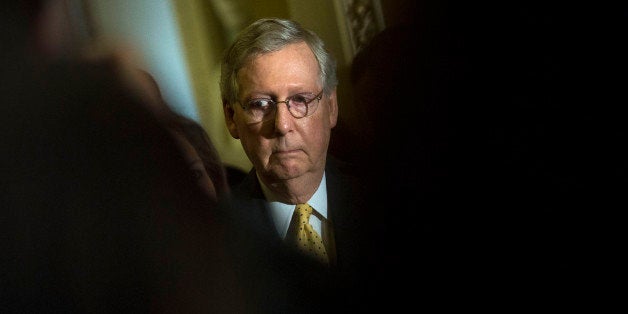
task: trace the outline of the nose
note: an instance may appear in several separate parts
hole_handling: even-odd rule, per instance
[[[280,134],[285,134],[290,131],[292,124],[293,117],[288,108],[289,104],[288,101],[279,101],[276,103],[275,122],[275,128]],[[286,104],[286,106],[279,106],[280,102]]]

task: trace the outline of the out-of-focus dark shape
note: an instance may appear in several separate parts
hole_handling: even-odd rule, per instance
[[[199,184],[204,191],[214,199],[226,197],[229,193],[229,186],[227,180],[227,173],[220,157],[211,139],[201,124],[176,112],[167,104],[163,98],[158,84],[152,75],[146,71],[138,69],[140,76],[145,80],[148,89],[155,92],[152,99],[156,99],[157,106],[154,106],[155,111],[162,122],[173,131],[177,141],[187,153],[186,157],[192,173],[197,179]]]
[[[276,297],[288,289],[281,276],[267,276],[265,268],[269,264],[283,264],[273,255],[264,251],[264,260],[256,258],[255,252],[246,248],[249,237],[223,207],[203,193],[189,170],[184,153],[163,116],[155,109],[160,105],[135,68],[130,66],[116,53],[101,55],[97,58],[46,59],[30,46],[38,14],[39,2],[3,3],[0,30],[4,44],[0,60],[0,131],[3,135],[0,162],[2,173],[0,200],[0,249],[0,313],[80,312],[101,313],[121,312],[248,313],[257,311],[257,304],[247,301],[270,296],[267,306],[280,312],[289,311],[295,299]],[[255,285],[241,279],[240,274],[245,271],[256,274]]]
[[[57,64],[46,67],[32,66],[23,68],[26,78],[12,81],[11,89],[3,93],[2,130],[5,135],[3,162],[4,175],[2,223],[3,236],[3,302],[10,312],[17,309],[29,312],[86,312],[99,311],[108,312],[225,310],[238,308],[238,288],[235,284],[223,235],[224,227],[212,202],[201,192],[189,172],[182,153],[170,132],[135,94],[131,93],[107,65]]]
[[[394,25],[382,32],[355,57],[352,70],[355,105],[364,115],[363,128],[358,130],[336,130],[332,142],[333,153],[361,164],[372,202],[368,214],[373,232],[373,249],[379,250],[381,259],[372,260],[374,296],[383,296],[385,292],[376,287],[393,287],[397,279],[425,283],[425,296],[463,296],[474,302],[477,295],[485,293],[511,300],[521,300],[512,292],[524,287],[534,286],[540,300],[553,300],[585,288],[584,281],[600,277],[591,269],[584,271],[592,259],[613,265],[615,259],[608,243],[616,238],[614,220],[607,212],[611,199],[624,204],[617,187],[626,185],[626,154],[616,147],[625,141],[626,129],[621,108],[626,98],[618,84],[626,67],[625,46],[616,40],[626,29],[625,8],[616,7],[525,3],[457,4],[446,2],[429,1],[421,3],[416,23]],[[394,300],[405,293],[393,289],[389,294]],[[490,288],[475,290],[475,283],[485,283]]]

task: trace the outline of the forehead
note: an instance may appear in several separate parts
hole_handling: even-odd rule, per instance
[[[249,60],[238,72],[238,81],[241,87],[241,92],[246,93],[252,90],[272,90],[289,87],[312,87],[316,86],[319,80],[319,65],[313,53],[309,47],[305,42],[301,42],[288,45],[277,51],[258,55]]]

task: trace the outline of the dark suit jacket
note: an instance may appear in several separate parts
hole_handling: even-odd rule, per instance
[[[360,262],[360,248],[357,244],[361,241],[361,215],[363,196],[359,182],[350,172],[350,166],[333,158],[328,158],[326,169],[328,208],[328,215],[327,220],[333,230],[333,240],[335,244],[335,254],[336,258],[335,267],[344,271],[357,267]],[[254,168],[252,169],[244,180],[232,191],[233,201],[233,210],[238,211],[256,231],[275,241],[273,245],[281,243],[282,239],[278,236],[269,211],[265,204],[265,199],[260,184],[257,179]]]
[[[363,263],[365,245],[362,214],[363,194],[361,185],[353,173],[351,166],[328,156],[326,168],[328,211],[327,222],[332,225],[335,248],[335,261],[330,268],[321,266],[304,258],[287,246],[278,235],[269,211],[265,204],[266,200],[253,168],[241,183],[232,190],[232,197],[229,208],[244,230],[243,243],[252,251],[266,253],[268,259],[254,261],[257,265],[263,267],[256,275],[259,279],[261,273],[272,277],[268,281],[287,288],[288,296],[281,296],[285,299],[296,298],[301,307],[312,309],[309,304],[303,305],[304,300],[314,300],[315,307],[323,303],[337,311],[340,302],[343,306],[353,306],[347,293],[353,294],[354,289],[360,286],[359,282],[363,279],[362,272],[366,267]],[[256,267],[242,267],[246,270]],[[312,294],[320,296],[313,299]],[[259,301],[264,302],[268,296]],[[327,301],[321,303],[321,298]],[[260,256],[256,252],[253,256]],[[272,304],[274,311],[276,304]],[[331,309],[325,307],[320,310]]]

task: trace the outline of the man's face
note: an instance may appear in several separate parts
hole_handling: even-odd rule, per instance
[[[335,89],[330,95],[323,94],[316,110],[312,115],[298,119],[292,116],[285,103],[279,103],[272,118],[256,123],[246,122],[246,114],[238,102],[225,107],[225,117],[228,128],[233,138],[239,138],[247,155],[260,175],[270,181],[269,183],[296,178],[308,173],[323,173],[325,165],[326,155],[332,128],[337,124],[337,108]],[[267,98],[276,101],[281,101],[296,94],[318,94],[323,88],[318,78],[319,72],[318,64],[313,53],[305,43],[290,44],[278,51],[257,56],[237,73],[237,78],[240,85],[239,101],[243,103],[256,98]]]

